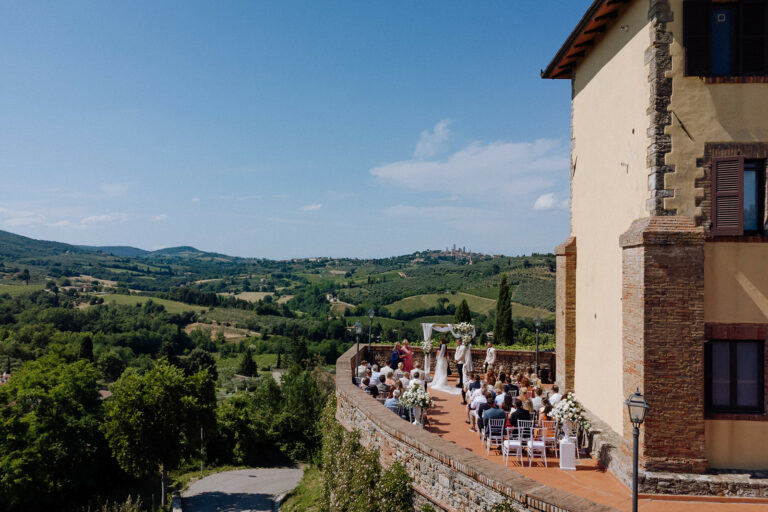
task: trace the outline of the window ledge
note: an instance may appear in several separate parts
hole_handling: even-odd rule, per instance
[[[747,243],[768,243],[768,235],[753,235],[731,236],[721,236],[708,234],[705,239],[706,242],[714,242]]]
[[[739,421],[768,421],[768,414],[742,413],[710,413],[705,416],[705,420],[716,420]]]
[[[726,84],[749,83],[768,83],[768,75],[760,76],[711,76],[699,77],[707,84]]]

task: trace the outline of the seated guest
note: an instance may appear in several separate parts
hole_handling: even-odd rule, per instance
[[[379,382],[377,386],[379,391],[379,394],[383,395],[387,395],[389,393],[390,387],[390,386],[386,384],[386,377],[384,374],[380,374],[379,377]]]
[[[360,389],[366,390],[370,382],[370,380],[366,377],[364,377],[359,385]]]
[[[370,382],[376,382],[373,378],[372,371],[371,369],[367,369],[365,373],[365,377],[368,378]]]
[[[391,389],[388,394],[388,398],[385,400],[384,405],[388,407],[399,407],[399,401],[400,391],[396,389]]]
[[[523,402],[523,408],[529,412],[529,415],[531,419],[535,418],[536,411],[533,406],[532,400],[530,399],[524,399]]]
[[[504,410],[498,407],[493,407],[483,412],[483,425],[486,431],[486,435],[490,434],[489,433],[489,420],[494,419],[506,419],[506,414]],[[498,432],[495,433],[498,434]]]
[[[514,403],[515,410],[510,414],[509,419],[510,424],[513,428],[517,429],[518,425],[518,421],[523,420],[531,420],[530,413],[525,409],[524,409],[522,400],[516,399]]]
[[[365,361],[361,361],[361,364],[358,366],[357,371],[357,377],[359,378],[363,378],[366,376],[366,372],[368,369],[368,363]]]
[[[390,387],[391,388],[395,386],[395,381],[400,379],[395,377],[395,372],[388,372],[386,375],[385,381],[386,385]]]
[[[379,393],[378,387],[376,385],[372,384],[370,380],[366,377],[363,381],[363,382],[366,387],[363,389],[374,398],[378,397]]]
[[[551,413],[552,407],[550,403],[548,398],[542,398],[542,406],[538,412],[539,416],[539,424],[543,421],[551,421]]]
[[[375,383],[379,383],[379,374],[380,376],[379,366],[376,364],[374,364],[371,369],[371,381]]]
[[[494,402],[497,407],[501,407],[504,401],[505,393],[503,390],[502,382],[497,380],[495,390],[495,398]]]
[[[510,414],[514,409],[514,400],[511,395],[512,394],[505,393],[503,403],[501,407],[507,414]]]
[[[503,384],[507,383],[506,382],[506,377],[507,377],[504,371],[502,370],[499,374],[498,381],[499,381]]]
[[[562,396],[559,392],[559,388],[557,384],[552,385],[552,394],[550,394],[549,399],[550,404],[554,407],[562,398]]]
[[[496,382],[496,376],[493,367],[489,367],[488,371],[485,376],[486,383],[490,386],[494,386]]]
[[[417,385],[423,389],[425,386],[424,380],[422,378],[423,374],[420,370],[414,369],[411,373],[412,378],[409,383],[408,387],[412,387],[415,385]]]
[[[526,387],[526,388],[530,386],[530,380],[526,374],[522,374],[521,377],[520,382],[520,386],[522,387]]]
[[[511,377],[507,376],[504,382],[504,383],[503,389],[505,393],[512,391],[518,392],[518,387],[512,383]]]
[[[476,374],[472,377],[472,381],[469,383],[468,388],[469,392],[470,391],[481,388],[482,384],[481,383],[481,379],[480,375]]]
[[[493,397],[490,392],[486,392],[484,396],[485,402],[479,404],[476,410],[477,415],[478,419],[477,418],[478,426],[478,430],[482,430],[484,427],[483,415],[485,411],[492,408],[494,401]]]
[[[466,409],[467,417],[466,423],[470,423],[470,430],[474,431],[473,425],[474,419],[476,416],[472,413],[477,410],[478,406],[487,401],[484,393],[485,389],[479,388],[474,390],[468,400]]]
[[[538,412],[542,406],[542,399],[543,391],[541,387],[537,387],[534,392],[534,396],[532,400],[534,411]]]

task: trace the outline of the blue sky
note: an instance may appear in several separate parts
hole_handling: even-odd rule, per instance
[[[0,229],[38,238],[93,245],[131,245],[148,249],[181,245],[242,256],[281,258],[308,256],[388,256],[457,243],[481,252],[512,254],[550,251],[568,235],[569,81],[543,81],[539,75],[589,5],[590,0],[504,1],[283,1],[215,2],[6,2],[0,6],[0,178]]]

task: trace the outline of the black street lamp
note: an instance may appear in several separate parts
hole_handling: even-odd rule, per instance
[[[368,347],[369,355],[371,352],[372,329],[372,321],[374,317],[375,313],[374,309],[372,308],[368,310],[369,322],[369,330]]]
[[[639,427],[643,422],[649,407],[644,397],[637,388],[636,392],[631,395],[625,402],[627,406],[630,420],[633,426],[633,471],[632,494],[632,511],[637,512],[638,508],[638,470],[639,448]]]
[[[534,322],[536,330],[536,342],[535,365],[535,371],[537,378],[539,374],[539,331],[541,323],[541,318],[537,315]]]
[[[359,367],[359,340],[362,329],[362,324],[358,319],[354,325],[356,336],[357,348],[355,361],[356,361],[355,373],[355,377],[358,377]]]

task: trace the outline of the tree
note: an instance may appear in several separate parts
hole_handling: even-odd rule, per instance
[[[467,304],[466,299],[463,299],[456,311],[455,318],[455,323],[460,323],[465,322],[470,323],[472,322],[471,313]]]
[[[499,345],[513,345],[513,329],[510,291],[507,281],[506,275],[502,275],[497,303],[496,315],[494,329],[494,341]]]
[[[85,359],[92,362],[94,361],[93,344],[90,336],[86,335],[80,342],[79,359]]]
[[[183,365],[187,375],[193,375],[201,371],[208,371],[209,375],[214,381],[218,379],[218,374],[214,357],[207,351],[201,348],[195,348],[183,360]]]
[[[113,350],[108,350],[100,354],[96,363],[98,368],[104,375],[108,379],[113,381],[117,380],[125,369],[125,364],[119,355]]]
[[[174,366],[164,359],[159,359],[153,367],[142,375],[128,371],[114,384],[112,399],[107,402],[107,412],[103,428],[113,455],[124,470],[139,477],[159,468],[161,472],[161,504],[166,505],[167,469],[177,466],[181,459],[192,451],[199,440],[201,426],[213,424],[216,399],[214,383],[208,374],[203,371],[187,378],[182,370]]]
[[[30,278],[30,274],[29,270],[25,268],[21,273],[20,278],[20,279],[24,281],[27,286],[29,285]]]
[[[237,373],[248,377],[254,377],[258,375],[258,370],[257,365],[253,358],[253,350],[250,345],[243,354],[242,354]]]
[[[99,373],[90,362],[82,359],[69,364],[57,354],[50,354],[25,364],[6,385],[0,387],[0,500],[4,511],[64,510],[70,502],[83,500],[97,492],[110,459],[104,437],[99,429],[102,411],[98,393]]]

